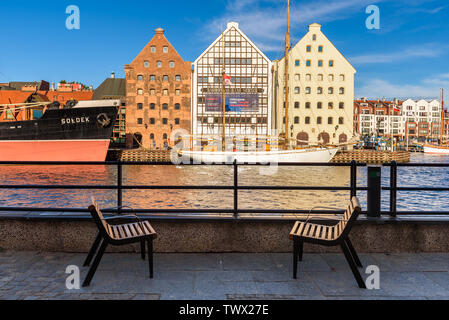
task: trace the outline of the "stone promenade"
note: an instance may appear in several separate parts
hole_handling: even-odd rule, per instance
[[[79,290],[67,290],[65,285],[67,276],[66,267],[70,265],[80,266],[82,280],[88,271],[82,265],[86,254],[25,252],[3,251],[0,255],[0,299],[23,299],[27,300],[46,299],[80,299],[84,300],[127,299],[143,300],[174,299],[215,300],[304,299],[449,299],[449,254],[361,254],[361,259],[365,266],[374,265],[380,267],[380,290],[362,290],[358,288],[342,254],[305,254],[304,262],[300,263],[299,279],[295,281],[292,277],[291,254],[155,254],[155,277],[152,281],[148,277],[148,264],[140,259],[139,254],[105,254],[103,259],[90,287]]]

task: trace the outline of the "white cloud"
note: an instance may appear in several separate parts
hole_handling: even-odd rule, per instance
[[[420,83],[410,84],[397,84],[381,79],[372,79],[367,81],[360,87],[356,89],[356,97],[381,98],[379,97],[398,98],[404,99],[407,98],[415,98],[438,99],[441,88],[445,88],[445,92],[448,92],[449,88],[449,74],[440,74],[431,78],[423,79]]]
[[[282,0],[229,0],[225,8],[225,12],[219,17],[217,17],[207,23],[203,31],[208,41],[217,37],[219,33],[229,21],[234,21],[239,22],[243,31],[261,47],[265,48],[264,50],[270,52],[277,52],[281,53],[283,50],[283,43],[286,30],[286,1]],[[372,0],[318,0],[316,1],[304,3],[295,1],[291,10],[292,38],[296,41],[304,34],[306,30],[302,28],[301,32],[296,32],[299,28],[315,22],[322,23],[343,19],[351,15],[355,12],[364,11],[365,7],[373,2]]]
[[[433,43],[429,43],[418,46],[414,46],[405,48],[399,51],[387,53],[384,52],[380,53],[369,54],[350,57],[349,59],[352,63],[356,65],[376,63],[392,63],[397,61],[401,61],[405,59],[414,58],[420,57],[429,58],[437,57],[445,53],[445,47],[441,46],[441,44]]]

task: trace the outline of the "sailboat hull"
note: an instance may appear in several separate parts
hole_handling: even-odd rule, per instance
[[[182,151],[182,155],[190,158],[197,163],[213,163],[217,164],[222,163],[232,163],[236,160],[239,163],[259,164],[278,163],[329,163],[340,149],[336,148],[314,148],[312,149],[306,149],[283,151],[255,152],[215,152],[193,151]]]
[[[424,153],[429,154],[438,154],[449,155],[449,146],[436,146],[424,145]]]

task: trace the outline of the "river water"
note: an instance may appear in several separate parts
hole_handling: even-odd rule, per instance
[[[25,185],[29,184],[56,185],[74,185],[83,184],[94,185],[117,184],[117,171],[115,166],[0,166],[0,185]],[[125,166],[123,170],[123,185],[228,185],[233,186],[233,167],[177,166]],[[228,209],[233,209],[233,190],[128,190],[123,192],[123,204],[138,209]],[[251,185],[260,186],[264,185],[285,186],[350,186],[350,168],[334,167],[279,167],[275,173],[270,169],[255,167],[240,167],[239,172],[239,184],[247,186]],[[22,190],[0,189],[0,207],[85,208],[90,204],[90,199],[93,195],[100,203],[102,207],[112,207],[116,205],[116,191],[104,190]],[[239,191],[239,209],[289,209],[308,210],[321,205],[344,208],[349,196],[349,192],[343,191]],[[447,186],[449,177],[449,168],[398,168],[398,187],[443,187]],[[398,210],[413,211],[449,211],[449,204],[446,192],[399,192],[398,197]],[[412,163],[449,163],[449,156],[439,156],[419,154],[412,154]],[[366,168],[358,168],[358,186],[366,186]],[[389,187],[389,168],[382,168],[382,184]],[[389,202],[389,193],[385,191],[382,195],[382,210],[388,210]],[[366,204],[366,192],[358,192],[364,208]]]

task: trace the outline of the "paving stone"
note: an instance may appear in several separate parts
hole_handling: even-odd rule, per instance
[[[244,270],[248,271],[263,270],[274,270],[276,267],[276,265],[269,254],[231,254],[233,253],[223,255],[223,270]]]

